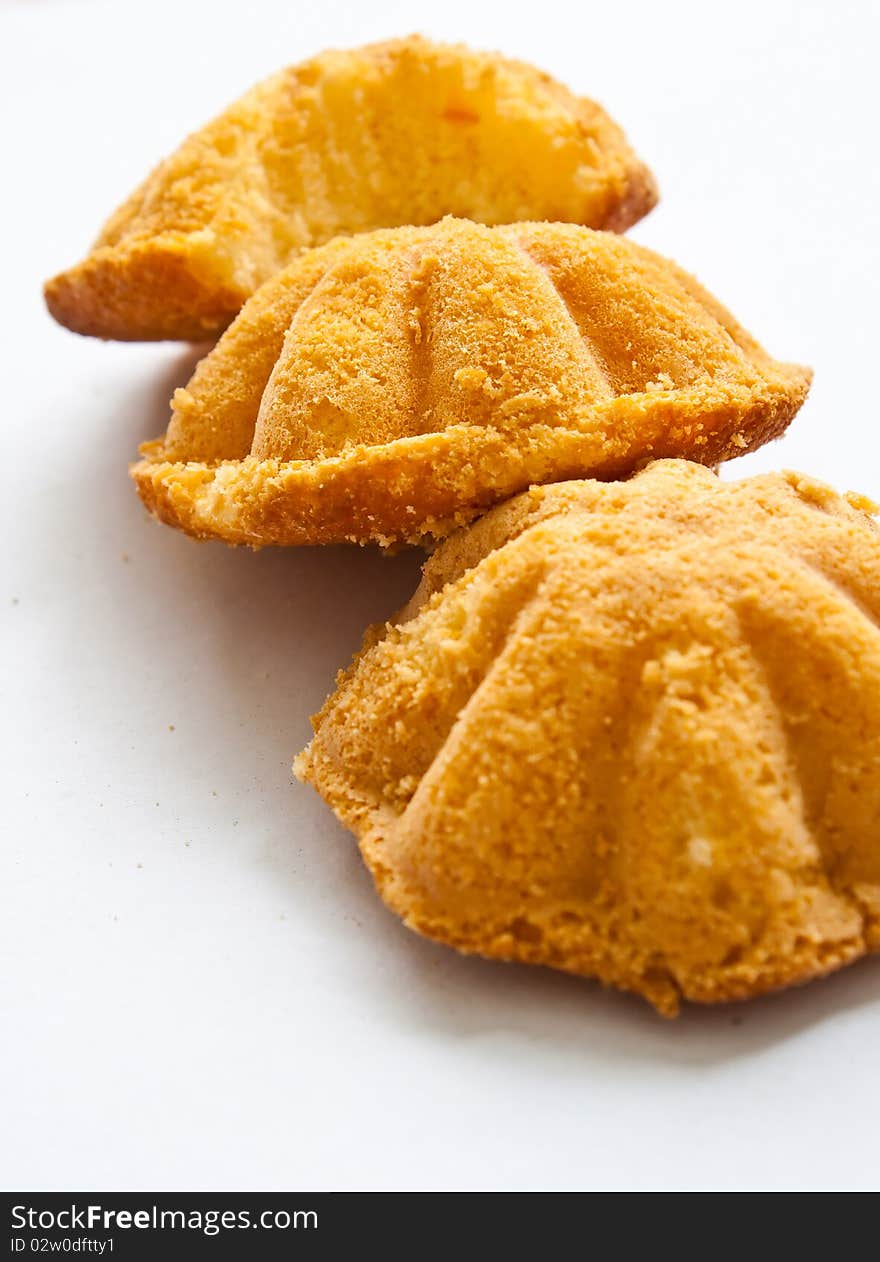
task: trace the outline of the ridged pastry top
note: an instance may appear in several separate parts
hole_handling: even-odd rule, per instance
[[[677,266],[625,238],[565,224],[520,224],[492,229],[452,219],[423,229],[404,228],[337,240],[298,259],[260,291],[174,401],[174,415],[163,448],[164,458],[210,461],[232,459],[322,460],[358,446],[372,447],[457,426],[494,428],[511,433],[538,425],[573,429],[589,423],[598,408],[628,403],[627,421],[655,439],[668,427],[698,421],[720,401],[740,404],[745,422],[733,441],[736,454],[754,445],[747,408],[763,399],[760,425],[788,420],[807,389],[808,370],[775,362],[715,299]],[[651,411],[662,413],[662,422],[651,424]],[[699,431],[691,436],[698,455]]]
[[[253,544],[412,540],[443,534],[530,484],[581,476],[617,477],[658,456],[680,456],[711,464],[755,448],[781,433],[808,392],[809,370],[775,362],[717,301],[676,265],[623,237],[568,224],[521,224],[493,227],[449,218],[429,227],[386,230],[337,240],[299,257],[257,293],[175,399],[166,438],[148,446],[134,472],[140,493],[156,515],[193,533]]]
[[[173,337],[200,339],[222,330],[249,296],[301,248],[318,245],[337,235],[388,226],[432,223],[448,212],[492,224],[547,217],[622,231],[646,213],[657,199],[653,181],[606,112],[525,63],[414,37],[347,51],[330,51],[282,72],[253,89],[166,159],[107,223],[86,261],[48,283],[47,300],[57,320],[80,332],[125,339]]]
[[[391,624],[375,630],[315,722],[316,738],[296,765],[357,835],[383,896],[410,926],[470,952],[551,965],[638,991],[667,1013],[684,997],[703,1002],[740,998],[824,973],[880,945],[880,534],[857,502],[797,474],[772,474],[729,485],[692,463],[664,460],[624,483],[575,482],[532,489],[444,543],[429,561],[416,598]]]

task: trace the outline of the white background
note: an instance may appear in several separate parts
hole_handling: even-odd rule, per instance
[[[403,930],[375,897],[352,840],[288,770],[316,709],[370,621],[389,615],[415,585],[419,560],[338,549],[251,553],[195,543],[146,519],[125,474],[138,442],[163,430],[171,387],[186,380],[195,358],[185,347],[103,345],[54,327],[41,305],[41,279],[79,258],[104,217],[163,153],[262,75],[326,47],[419,31],[529,58],[610,108],[659,177],[663,202],[634,235],[693,269],[777,355],[813,363],[816,386],[788,438],[730,469],[729,475],[788,465],[880,498],[876,432],[878,234],[876,3],[657,3],[377,3],[0,0],[0,125],[3,129],[1,342],[3,373],[3,770],[0,1184],[14,1189],[675,1188],[874,1188],[878,1186],[880,964],[865,963],[803,991],[734,1009],[690,1012],[666,1024],[642,1003],[563,976],[460,958]]]

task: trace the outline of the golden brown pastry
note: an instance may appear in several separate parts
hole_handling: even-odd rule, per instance
[[[257,545],[373,540],[385,544],[441,536],[530,484],[586,475],[616,477],[657,456],[683,456],[709,464],[749,451],[781,433],[807,393],[808,370],[775,362],[690,275],[626,238],[565,224],[521,224],[492,228],[450,218],[433,227],[389,230],[338,240],[302,256],[258,292],[175,400],[166,438],[148,446],[133,473],[144,502],[160,518],[195,535]]]
[[[624,483],[576,482],[532,489],[444,543],[428,562],[416,597],[392,623],[374,630],[314,722],[316,736],[295,766],[355,833],[382,897],[412,928],[467,952],[551,966],[638,992],[669,1016],[683,998],[703,1003],[740,999],[823,975],[880,946],[880,534],[860,502],[795,473],[772,474],[730,484],[696,464],[663,460]]]
[[[55,319],[77,332],[115,339],[206,339],[222,331],[250,295],[303,248],[322,244],[334,236],[389,226],[432,223],[448,212],[493,224],[526,219],[560,219],[621,231],[644,215],[657,201],[654,181],[605,111],[527,64],[414,37],[347,51],[329,51],[266,80],[183,143],[110,219],[85,261],[48,282],[45,298]]]

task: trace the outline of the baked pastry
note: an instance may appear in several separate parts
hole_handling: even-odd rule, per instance
[[[252,293],[303,248],[319,245],[335,236],[403,224],[429,224],[450,213],[494,224],[526,219],[561,219],[621,231],[644,215],[657,201],[654,182],[606,111],[525,63],[412,37],[348,51],[325,52],[258,85],[166,159],[108,221],[86,260],[47,283],[46,298],[54,318],[76,332],[125,340],[176,338],[202,340],[220,333]]]
[[[880,533],[865,512],[877,509],[797,474],[770,474],[731,484],[693,463],[663,460],[623,483],[583,481],[531,489],[444,543],[429,560],[414,600],[388,626],[376,628],[314,722],[316,736],[294,766],[354,832],[383,899],[411,928],[470,953],[553,966],[640,993],[669,1016],[683,998],[704,1003],[741,999],[827,973],[880,946]]]
[[[565,224],[520,224],[493,228],[451,218],[431,227],[388,230],[338,240],[300,257],[259,291],[175,399],[166,438],[147,446],[133,473],[141,495],[156,516],[195,535],[257,545],[373,540],[385,544],[441,536],[530,484],[586,475],[616,477],[657,456],[684,456],[709,464],[746,452],[781,433],[807,393],[808,370],[775,362],[690,275],[626,238]]]

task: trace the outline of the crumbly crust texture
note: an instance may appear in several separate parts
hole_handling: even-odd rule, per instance
[[[165,439],[147,445],[132,472],[142,498],[155,516],[194,535],[253,545],[342,542],[414,543],[448,533],[529,485],[584,476],[621,477],[656,457],[684,457],[709,465],[746,452],[781,434],[809,390],[810,370],[774,361],[712,296],[681,268],[625,238],[569,224],[525,223],[493,228],[448,218],[428,228],[401,228],[335,240],[300,257],[259,290],[175,400]]]
[[[582,481],[531,489],[443,543],[427,564],[412,602],[391,623],[375,628],[314,722],[315,738],[295,764],[296,775],[314,785],[356,837],[382,897],[410,928],[469,953],[555,967],[642,994],[664,1015],[675,1015],[682,999],[705,1003],[742,999],[825,975],[880,946],[880,533],[856,497],[844,498],[802,474],[772,474],[730,484],[691,462],[662,460],[622,484]]]
[[[106,338],[207,340],[222,331],[252,293],[300,251],[337,236],[389,226],[432,223],[448,213],[492,224],[546,217],[622,232],[651,209],[658,197],[652,175],[633,153],[618,125],[595,102],[579,97],[531,65],[494,55],[414,37],[345,51],[330,51],[279,73],[250,91],[168,157],[110,218],[85,261],[47,282],[46,301],[55,319],[77,332]]]

